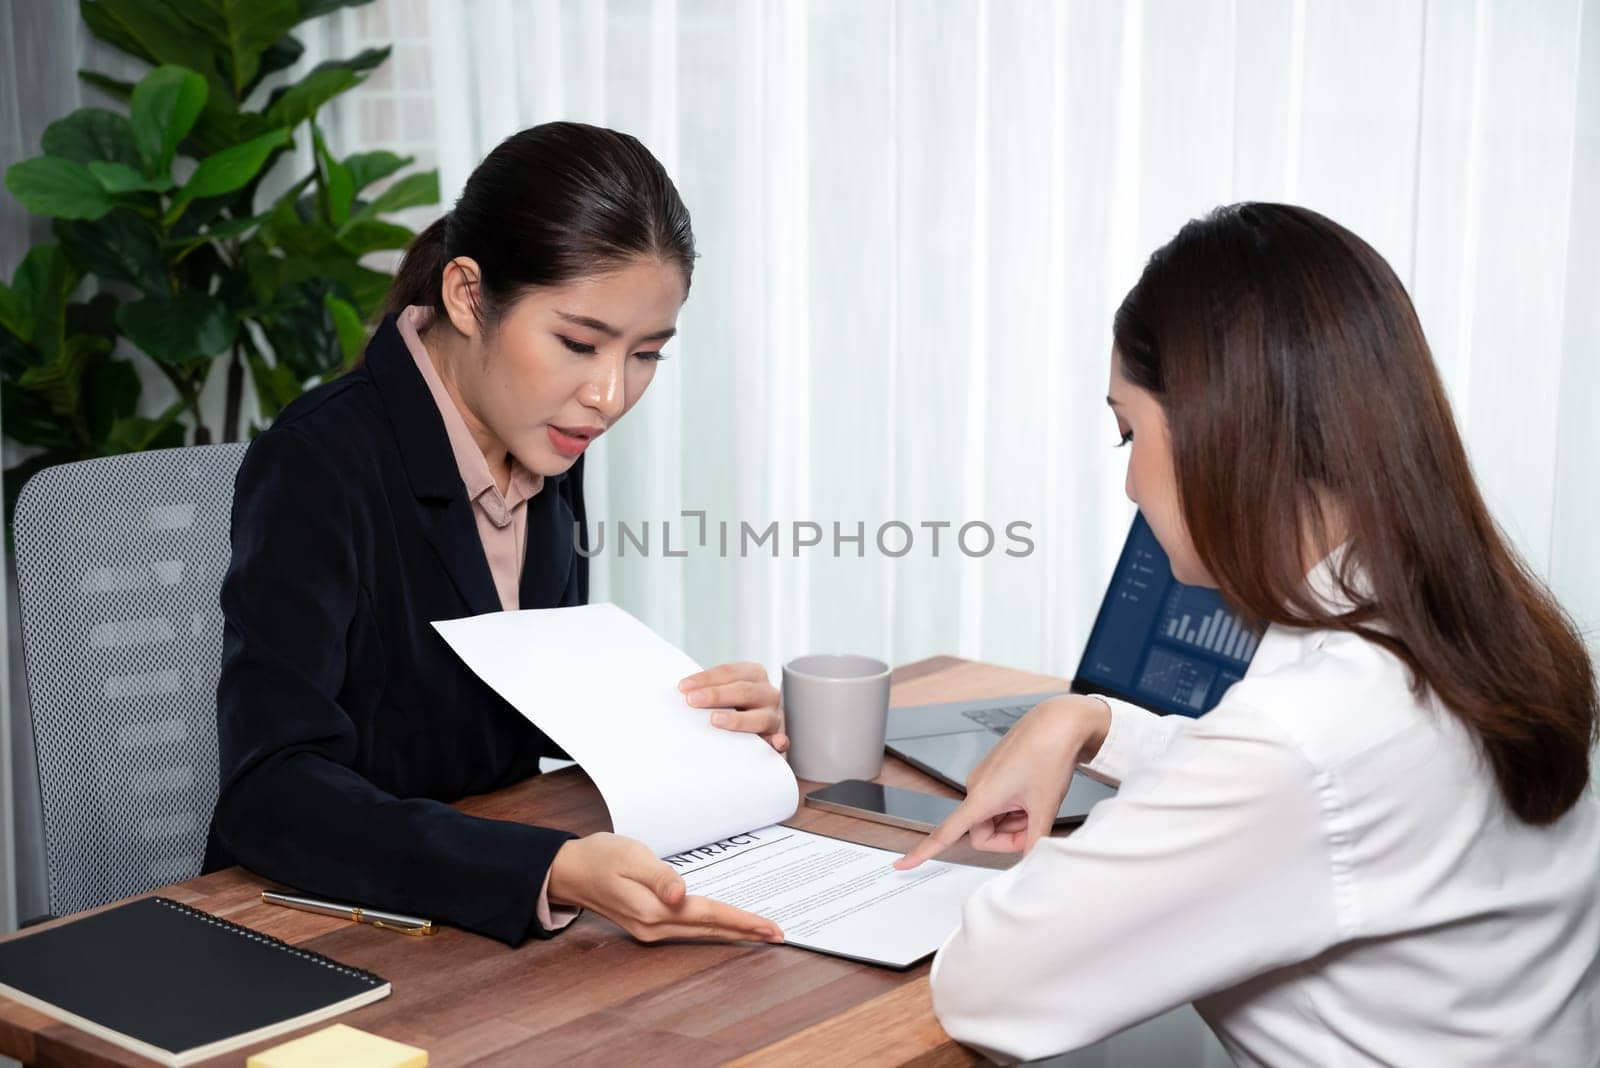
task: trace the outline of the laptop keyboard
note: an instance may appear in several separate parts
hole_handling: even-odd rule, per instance
[[[1032,706],[1010,706],[1005,707],[977,709],[965,711],[963,715],[985,727],[1000,734],[1005,734]]]

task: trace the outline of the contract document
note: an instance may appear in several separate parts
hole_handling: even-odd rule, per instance
[[[727,902],[775,921],[795,946],[901,968],[932,953],[958,924],[961,902],[995,871],[932,861],[904,874],[889,867],[896,854],[776,825],[795,814],[799,800],[798,784],[783,757],[756,735],[712,727],[708,710],[689,707],[676,684],[701,669],[691,658],[614,604],[594,604],[577,607],[492,613],[432,624],[475,673],[578,762],[596,785],[611,815],[614,832],[638,839],[680,870],[690,892]]]
[[[956,926],[965,900],[998,871],[931,860],[910,871],[896,871],[890,866],[897,853],[784,826],[770,826],[666,858],[682,875],[689,892],[723,901],[777,922],[790,944],[833,955],[904,969],[935,951]]]

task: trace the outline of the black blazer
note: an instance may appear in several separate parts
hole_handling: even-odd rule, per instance
[[[231,561],[220,596],[226,623],[219,689],[220,794],[211,826],[205,870],[236,862],[313,895],[436,919],[514,944],[544,932],[536,918],[536,899],[566,832],[462,815],[445,802],[512,784],[538,772],[539,757],[565,754],[465,667],[429,622],[500,610],[498,596],[440,413],[391,316],[376,331],[360,367],[291,403],[249,448],[236,479]],[[529,501],[520,605],[524,608],[576,605],[587,599],[587,561],[575,550],[574,521],[582,522],[581,461]]]

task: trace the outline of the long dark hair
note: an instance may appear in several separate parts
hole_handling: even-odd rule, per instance
[[[1552,823],[1575,804],[1589,785],[1589,759],[1596,737],[1597,701],[1593,669],[1577,629],[1492,521],[1475,481],[1415,310],[1394,271],[1369,244],[1316,212],[1285,205],[1246,202],[1191,222],[1153,256],[1115,315],[1114,338],[1124,378],[1159,397],[1168,421],[1181,510],[1197,555],[1229,601],[1274,624],[1349,630],[1388,649],[1409,666],[1415,693],[1428,688],[1476,736],[1509,809],[1528,824]],[[1321,512],[1324,499],[1339,503],[1350,543],[1336,583],[1355,608],[1338,612],[1306,592],[1300,546],[1308,530],[1326,546],[1331,518]]]
[[[636,138],[616,131],[573,122],[552,122],[520,131],[501,142],[473,171],[453,209],[416,236],[408,249],[387,298],[386,311],[393,313],[415,303],[442,313],[442,268],[456,256],[470,256],[481,271],[477,312],[490,322],[520,293],[530,287],[553,285],[612,269],[640,256],[653,256],[680,266],[689,285],[695,253],[689,214],[664,168]]]

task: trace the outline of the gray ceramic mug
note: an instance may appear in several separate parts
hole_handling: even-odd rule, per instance
[[[813,655],[792,659],[782,668],[782,696],[786,732],[790,740],[788,759],[795,776],[806,780],[829,783],[847,779],[873,779],[882,772],[891,669],[883,661],[856,655]]]

